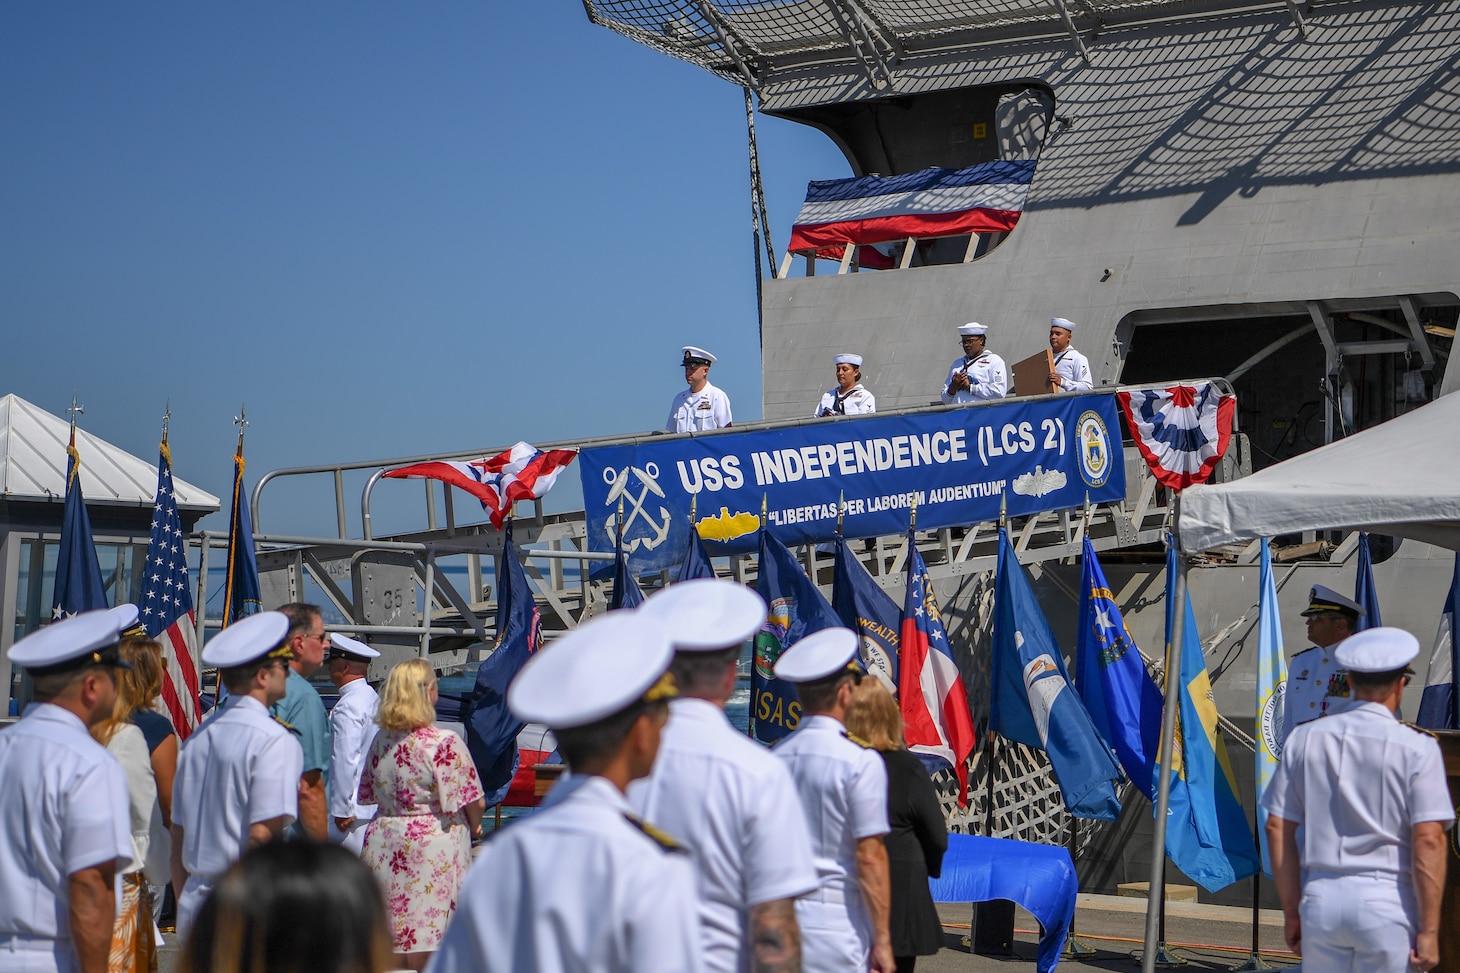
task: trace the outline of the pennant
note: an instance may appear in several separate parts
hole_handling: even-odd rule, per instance
[[[501,803],[510,789],[518,761],[517,737],[525,725],[510,712],[506,700],[507,689],[524,664],[541,645],[541,614],[517,554],[510,520],[506,526],[503,550],[497,564],[498,602],[496,621],[497,636],[493,652],[479,665],[473,690],[466,702],[463,718],[468,746],[483,786],[488,806]]]
[[[1124,622],[1090,540],[1086,537],[1083,550],[1083,567],[1076,663],[1078,690],[1093,723],[1103,739],[1113,748],[1126,775],[1143,795],[1154,801],[1156,794],[1154,770],[1158,754],[1163,702],[1162,692],[1152,678],[1140,650]]]
[[[760,532],[758,592],[768,604],[767,621],[761,632],[756,635],[751,680],[751,710],[755,735],[761,742],[774,742],[799,727],[801,712],[794,686],[775,677],[773,668],[783,652],[805,636],[826,628],[840,626],[840,621],[815,584],[789,550],[766,529]]]
[[[929,756],[948,765],[959,781],[959,805],[967,806],[967,761],[976,743],[966,689],[951,650],[927,568],[909,529],[905,602],[900,621],[900,645],[899,700],[907,748],[921,757]]]
[[[1062,655],[1005,531],[1001,527],[996,582],[990,728],[1012,740],[1046,751],[1067,808],[1077,817],[1114,821],[1121,811],[1115,788],[1121,772],[1106,743],[1102,740],[1080,698],[1071,688]]]
[[[1184,602],[1184,634],[1179,656],[1178,717],[1171,770],[1170,797],[1166,835],[1166,855],[1185,874],[1212,893],[1255,873],[1260,866],[1257,849],[1238,791],[1223,737],[1218,732],[1218,717],[1189,593]],[[1168,544],[1167,575],[1167,659],[1173,633],[1175,614],[1175,581],[1178,571],[1174,546]]]

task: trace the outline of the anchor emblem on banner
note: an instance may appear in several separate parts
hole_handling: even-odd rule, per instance
[[[641,547],[652,552],[668,538],[672,516],[670,511],[663,505],[658,505],[658,513],[663,518],[657,522],[654,515],[645,506],[650,493],[662,499],[667,497],[657,481],[660,472],[656,463],[648,462],[643,469],[628,464],[619,472],[608,466],[603,471],[604,483],[611,485],[604,505],[612,507],[623,498],[630,509],[622,525],[625,553],[631,553]],[[616,538],[616,515],[611,514],[603,522],[603,528],[611,541]],[[640,519],[650,533],[629,538],[630,531]],[[629,486],[630,474],[637,478],[641,487],[636,498]]]

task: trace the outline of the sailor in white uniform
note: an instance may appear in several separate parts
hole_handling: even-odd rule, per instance
[[[838,386],[824,393],[813,417],[818,418],[839,415],[857,415],[872,414],[876,412],[875,397],[861,385],[862,356],[851,354],[838,354],[834,359]]]
[[[649,775],[675,688],[666,670],[674,653],[667,635],[656,620],[634,611],[616,611],[593,618],[540,650],[522,669],[507,691],[507,704],[517,719],[549,725],[573,774],[555,785],[550,806],[492,835],[476,859],[459,896],[457,910],[427,970],[435,973],[592,971],[602,973],[694,973],[702,968],[693,862],[681,846],[638,819],[624,794],[630,781]]]
[[[718,359],[710,352],[694,346],[684,346],[682,363],[688,388],[679,392],[673,400],[665,429],[670,432],[690,432],[726,428],[733,423],[728,395],[707,381],[710,367]]]
[[[651,775],[629,787],[630,802],[638,812],[685,843],[696,866],[700,896],[700,944],[706,970],[723,973],[765,969],[801,969],[800,937],[797,933],[795,899],[820,887],[810,843],[795,786],[784,763],[730,725],[723,709],[736,687],[737,665],[744,644],[766,621],[767,605],[754,590],[732,581],[706,578],[672,584],[651,597],[637,610],[662,622],[677,651],[670,669],[681,695],[670,702],[670,714]]]
[[[341,844],[357,854],[362,853],[365,827],[377,812],[377,805],[359,805],[357,798],[363,764],[378,730],[375,720],[379,704],[378,694],[367,680],[370,661],[380,653],[361,641],[333,632],[327,657],[328,676],[339,691],[339,699],[330,712],[331,768],[327,789],[330,841]]]
[[[1007,394],[1008,372],[1003,359],[985,349],[988,327],[976,322],[971,322],[957,328],[964,355],[952,363],[939,397],[945,405],[960,404],[1002,398]]]
[[[0,927],[0,971],[106,973],[115,911],[114,876],[133,861],[128,791],[123,770],[113,756],[91,738],[87,728],[111,716],[116,698],[115,669],[128,667],[116,655],[121,630],[115,617],[104,610],[84,613],[51,624],[17,642],[8,653],[11,663],[28,669],[35,697],[19,722],[0,733]]]
[[[1072,336],[1077,326],[1075,322],[1057,316],[1051,320],[1049,342],[1053,356],[1054,369],[1048,378],[1056,391],[1065,392],[1093,389],[1093,380],[1087,358],[1071,346]]]
[[[1349,704],[1350,692],[1345,673],[1341,671],[1334,654],[1337,645],[1353,633],[1358,619],[1366,614],[1362,606],[1325,586],[1317,585],[1311,588],[1309,606],[1302,614],[1307,620],[1307,633],[1314,646],[1293,656],[1288,665],[1288,678],[1284,701],[1284,738],[1297,726],[1315,719],[1342,711]]]
[[[856,684],[866,675],[857,657],[858,638],[849,629],[833,628],[816,632],[791,646],[775,664],[775,676],[796,684],[804,715],[799,728],[775,746],[773,753],[786,762],[798,790],[812,840],[813,853],[821,880],[819,890],[796,901],[803,946],[803,969],[809,973],[837,973],[869,970],[890,973],[895,969],[889,926],[890,877],[883,836],[889,832],[886,770],[880,755],[848,737],[843,721]]]
[[[177,895],[178,932],[184,935],[221,874],[249,848],[279,838],[284,828],[296,818],[303,751],[295,734],[268,714],[268,706],[284,697],[292,650],[288,645],[289,618],[271,610],[239,620],[212,638],[203,649],[203,663],[218,667],[230,701],[185,742],[179,755],[173,793],[172,878]]]
[[[1437,938],[1448,851],[1445,833],[1455,823],[1441,751],[1434,737],[1395,719],[1420,645],[1413,635],[1396,628],[1377,627],[1355,634],[1336,647],[1336,662],[1349,676],[1355,700],[1343,712],[1298,726],[1285,743],[1281,763],[1261,802],[1270,814],[1267,827],[1274,878],[1283,905],[1286,939],[1308,973],[1357,970],[1396,973],[1430,970],[1439,960]]]

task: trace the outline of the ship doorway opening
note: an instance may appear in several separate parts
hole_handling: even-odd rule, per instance
[[[1116,330],[1123,357],[1121,384],[1159,384],[1206,376],[1228,378],[1236,392],[1238,428],[1248,436],[1253,472],[1418,408],[1437,395],[1452,353],[1460,301],[1455,295],[1433,295],[1425,298],[1399,297],[1362,302],[1312,302],[1274,310],[1233,308],[1144,311],[1128,315]],[[1376,537],[1370,540],[1376,562],[1394,553],[1394,541]]]

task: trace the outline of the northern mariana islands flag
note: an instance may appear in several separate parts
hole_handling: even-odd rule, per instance
[[[1061,653],[1005,532],[1001,528],[995,601],[991,728],[1007,738],[1046,751],[1068,810],[1078,817],[1114,821],[1121,811],[1115,788],[1121,773],[1106,743],[1101,738],[1078,695],[1071,688]]]

